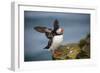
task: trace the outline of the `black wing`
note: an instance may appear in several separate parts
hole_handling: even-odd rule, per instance
[[[52,44],[52,39],[49,39],[48,44],[44,49],[49,49]]]
[[[57,19],[54,21],[54,31],[56,31],[59,27],[59,23]]]
[[[41,26],[37,26],[33,28],[35,29],[35,30],[42,33],[51,33],[52,31],[53,30],[46,27]]]

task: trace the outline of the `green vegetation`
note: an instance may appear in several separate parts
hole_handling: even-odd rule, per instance
[[[62,45],[56,50],[55,51],[53,55],[53,60],[61,60],[74,59],[83,59],[90,58],[90,34],[86,35],[86,37],[81,39],[80,40],[78,43],[72,43],[64,45]]]

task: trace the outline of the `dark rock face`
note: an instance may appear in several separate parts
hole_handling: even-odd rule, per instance
[[[81,59],[86,58],[90,58],[90,35],[88,34],[84,40],[83,38],[84,43],[85,44],[81,45],[80,44],[82,44],[82,40],[79,42],[79,46],[81,47],[81,51],[78,55],[77,58],[80,58],[78,59],[83,58]]]

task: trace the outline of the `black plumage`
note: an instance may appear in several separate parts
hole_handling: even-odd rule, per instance
[[[43,49],[49,49],[52,44],[53,40],[53,37],[56,35],[61,35],[62,33],[61,34],[57,34],[57,32],[56,32],[59,28],[59,23],[57,19],[56,19],[53,24],[53,29],[42,26],[38,26],[34,27],[35,30],[41,33],[44,33],[49,40],[47,46]]]

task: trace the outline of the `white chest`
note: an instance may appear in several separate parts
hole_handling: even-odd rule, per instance
[[[51,45],[50,50],[54,50],[58,48],[61,44],[63,40],[63,35],[58,35],[53,37],[53,41]]]

